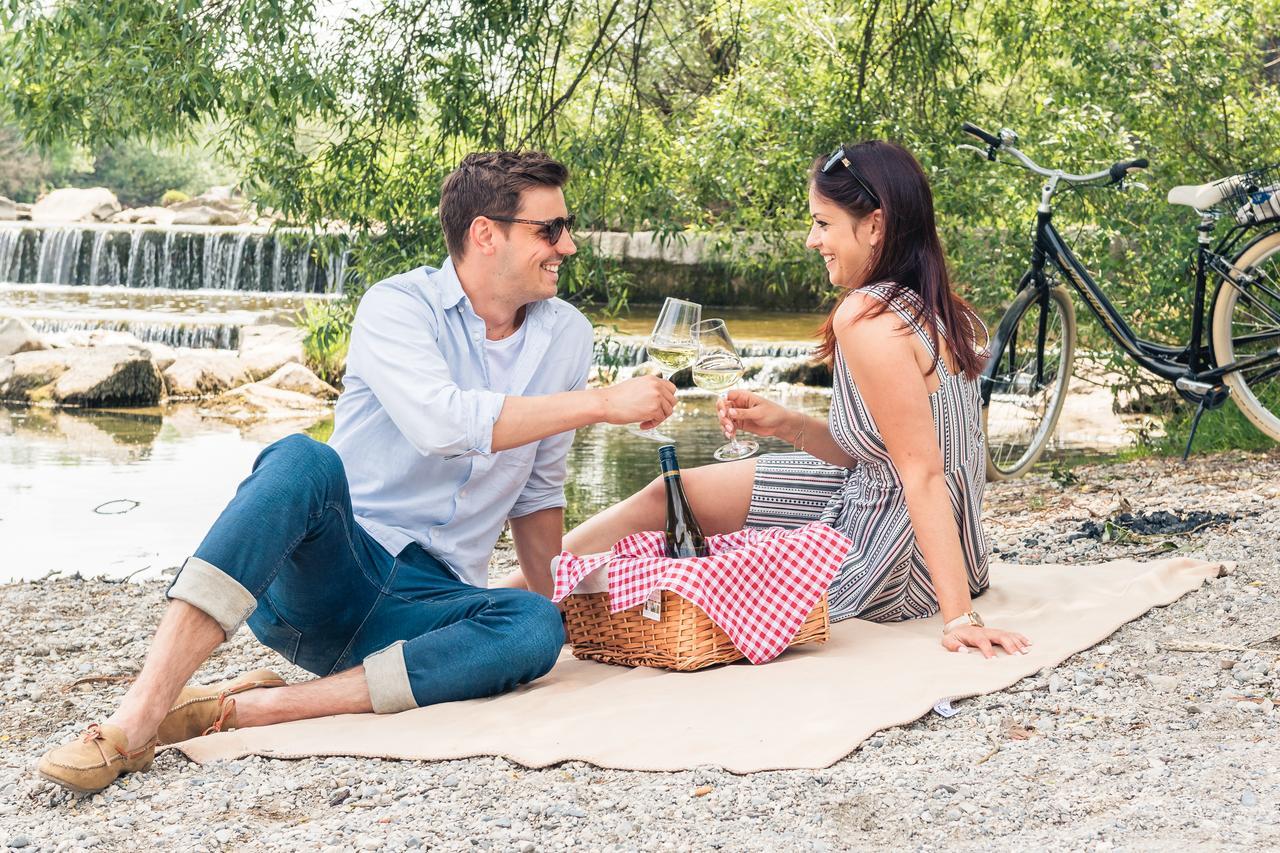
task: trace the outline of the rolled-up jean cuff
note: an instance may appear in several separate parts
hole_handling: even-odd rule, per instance
[[[363,662],[367,684],[373,709],[377,714],[394,713],[418,707],[410,685],[403,651],[404,641],[399,641],[366,657]]]
[[[197,557],[189,557],[166,592],[167,598],[185,601],[213,618],[222,628],[228,641],[237,632],[257,606],[256,598],[234,578],[215,566]]]

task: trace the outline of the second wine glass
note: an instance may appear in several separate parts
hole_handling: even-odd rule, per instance
[[[744,363],[734,344],[722,319],[710,319],[694,325],[694,331],[698,344],[698,354],[693,366],[693,381],[698,387],[727,396],[727,391],[741,379],[744,371]],[[738,441],[735,431],[730,442],[717,449],[713,455],[718,461],[730,461],[746,458],[758,452],[759,444],[754,440]]]

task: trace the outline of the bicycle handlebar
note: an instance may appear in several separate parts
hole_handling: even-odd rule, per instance
[[[980,139],[995,148],[1001,147],[1002,143],[1000,139],[967,121],[962,124],[961,129],[965,132],[970,134]]]
[[[995,161],[997,151],[1002,151],[1014,157],[1028,170],[1045,177],[1064,180],[1070,183],[1084,183],[1108,178],[1112,184],[1119,183],[1130,170],[1147,168],[1149,162],[1144,158],[1117,162],[1105,169],[1089,174],[1075,174],[1056,169],[1050,169],[1040,166],[1023,153],[1000,137],[1016,140],[1016,136],[1007,130],[1001,130],[1001,137],[995,136],[967,121],[962,123],[961,129],[988,144],[987,159]]]
[[[1149,164],[1147,158],[1138,158],[1132,160],[1124,161],[1120,161],[1112,165],[1109,170],[1112,183],[1118,183],[1131,171],[1147,168]]]

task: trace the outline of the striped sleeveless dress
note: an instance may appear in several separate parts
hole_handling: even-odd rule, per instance
[[[881,623],[930,616],[939,610],[932,581],[915,539],[901,482],[872,416],[859,393],[836,346],[829,427],[835,442],[857,462],[852,469],[833,466],[803,452],[764,455],[758,460],[746,525],[796,527],[819,519],[841,531],[854,543],[827,592],[832,620],[856,617]],[[951,501],[952,517],[937,521],[958,526],[970,594],[976,597],[988,587],[988,544],[980,523],[981,503],[985,480],[985,443],[980,420],[980,395],[977,381],[950,373],[943,359],[937,361],[940,386],[930,396],[933,421]],[[921,309],[917,294],[877,283],[859,290],[883,301],[934,351],[927,330],[913,318]]]

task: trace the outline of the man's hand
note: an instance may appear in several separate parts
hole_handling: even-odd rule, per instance
[[[653,427],[665,420],[672,412],[676,402],[675,387],[672,383],[655,376],[644,376],[633,378],[604,388],[596,389],[602,400],[603,421],[612,424],[624,424],[639,423],[644,430]]]

